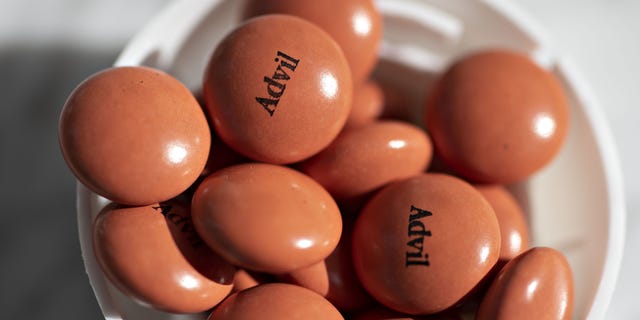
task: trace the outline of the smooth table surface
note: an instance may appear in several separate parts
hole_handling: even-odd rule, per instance
[[[75,219],[75,182],[60,155],[57,140],[57,119],[67,94],[86,76],[112,64],[118,53],[130,38],[166,4],[168,0],[110,1],[36,0],[0,0],[0,207],[0,271],[0,319],[99,319],[100,313],[83,270]],[[640,150],[634,130],[640,123],[640,0],[512,0],[543,26],[557,51],[570,56],[591,85],[610,124],[622,164],[628,215],[625,254],[617,287],[606,319],[640,319],[640,305],[635,300],[640,288],[640,254],[640,192]]]

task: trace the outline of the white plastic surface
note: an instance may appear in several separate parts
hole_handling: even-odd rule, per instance
[[[563,251],[568,258],[574,272],[576,291],[574,318],[602,319],[604,315],[614,287],[622,255],[625,216],[620,168],[609,130],[589,89],[570,62],[554,53],[548,46],[540,29],[520,11],[505,2],[497,0],[470,1],[466,0],[377,0],[385,16],[385,39],[381,51],[382,60],[376,73],[380,80],[401,84],[414,99],[417,108],[433,80],[452,60],[477,49],[495,47],[509,48],[527,53],[542,65],[555,73],[564,85],[571,102],[571,124],[566,145],[553,163],[524,184],[513,186],[524,205],[530,219],[534,245],[547,245]],[[193,89],[198,89],[208,57],[219,40],[237,23],[238,9],[243,1],[225,0],[178,0],[169,6],[131,41],[115,65],[146,65],[168,71]],[[96,263],[91,244],[91,226],[93,219],[106,202],[78,184],[78,222],[81,246],[86,269],[95,293],[106,319],[204,319],[206,315],[175,315],[159,312],[139,305],[124,296],[107,281]]]

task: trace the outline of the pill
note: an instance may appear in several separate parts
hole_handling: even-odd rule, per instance
[[[375,302],[362,286],[354,270],[352,256],[352,236],[354,221],[356,215],[349,215],[343,221],[343,231],[341,239],[336,248],[325,261],[329,278],[329,289],[326,298],[335,306],[340,310],[344,312],[354,312],[362,310],[375,304]]]
[[[456,62],[441,78],[433,91],[435,96],[430,97],[425,114],[425,122],[438,153],[446,164],[469,180],[486,183],[511,183],[524,180],[550,162],[558,152],[567,133],[569,111],[566,98],[559,83],[552,74],[541,68],[526,56],[514,52],[493,50],[475,53]]]
[[[424,111],[420,104],[422,103],[422,99],[418,99],[413,92],[395,82],[387,81],[381,79],[379,83],[382,90],[384,103],[381,118],[390,119],[394,119],[412,123],[422,124],[423,120],[422,120]],[[419,85],[423,87],[424,83],[420,83]],[[413,85],[418,86],[418,82]],[[401,73],[396,71],[396,74]]]
[[[249,288],[254,287],[260,284],[259,280],[257,279],[251,274],[245,270],[240,269],[234,274],[233,286],[233,290],[237,292],[237,291],[241,291]]]
[[[203,94],[213,125],[223,141],[238,152],[257,161],[278,164],[297,162],[318,152],[329,144],[343,128],[351,106],[353,87],[349,68],[341,49],[327,33],[311,23],[296,17],[284,15],[266,15],[246,21],[225,37],[215,50],[204,73]]]
[[[480,305],[477,315],[478,320],[527,319],[571,319],[573,308],[574,297],[573,278],[570,266],[563,254],[556,250],[545,247],[536,247],[526,251],[507,263],[491,285]]]
[[[253,320],[257,319],[270,320],[290,319],[295,320],[342,320],[343,318],[337,309],[319,294],[305,288],[289,284],[277,283],[261,285],[233,294],[218,306],[209,316],[208,320]]]
[[[500,185],[475,185],[476,189],[480,192],[493,208],[499,223],[501,240],[499,260],[505,263],[529,248],[529,238],[528,225],[523,211],[519,204],[512,194],[504,187]]]
[[[374,305],[374,301],[366,292],[358,280],[353,267],[351,251],[351,236],[353,225],[352,218],[347,220],[347,225],[343,225],[343,231],[342,236],[336,248],[325,260],[307,267],[293,271],[293,272],[278,276],[279,280],[288,283],[304,287],[313,291],[323,296],[337,308],[343,312],[351,312],[361,310],[369,306]]]
[[[244,12],[245,17],[277,13],[298,16],[315,24],[324,30],[340,45],[346,56],[355,83],[357,84],[365,81],[376,65],[378,58],[378,48],[382,39],[382,17],[373,0],[336,0],[314,1],[284,0],[272,0],[268,1],[258,0],[249,0],[246,5]]]
[[[345,127],[355,127],[370,123],[380,117],[382,113],[384,105],[384,97],[380,85],[373,81],[368,81],[358,85],[354,89],[352,106],[346,122]]]
[[[423,316],[408,315],[393,311],[383,307],[377,307],[367,311],[356,316],[353,320],[461,320],[462,318],[457,315],[452,313]]]
[[[323,296],[337,308],[343,312],[351,312],[361,310],[369,306],[374,305],[374,301],[366,292],[358,280],[353,267],[351,251],[351,231],[353,223],[349,223],[350,226],[343,226],[343,233],[339,243],[335,250],[325,260],[308,267],[296,270],[290,273],[278,276],[280,281],[304,287],[313,291]]]
[[[201,176],[207,176],[216,171],[232,165],[249,162],[251,161],[231,148],[220,139],[216,133],[212,133],[211,138],[211,150],[206,164]]]
[[[284,282],[303,287],[313,291],[324,297],[326,297],[329,291],[329,276],[326,264],[324,260],[321,261],[310,266],[295,270],[287,274],[279,275],[279,279]]]
[[[440,312],[456,305],[479,284],[498,260],[500,237],[498,222],[491,206],[473,186],[458,178],[442,174],[427,173],[390,184],[374,195],[358,216],[353,235],[352,251],[355,270],[365,289],[380,303],[402,313],[424,315]]]
[[[336,199],[346,199],[360,196],[377,189],[392,181],[409,177],[424,172],[432,156],[432,147],[430,139],[423,130],[410,124],[396,121],[385,120],[376,122],[360,127],[348,129],[341,133],[332,144],[315,156],[301,164],[300,169],[313,178],[326,188]]]
[[[127,207],[113,203],[105,207],[97,217],[94,223],[93,242],[96,257],[102,270],[109,280],[126,295],[144,305],[168,312],[179,313],[193,313],[208,310],[223,300],[231,290],[235,268],[210,250],[198,236],[192,223],[189,212],[189,205],[175,201],[155,205],[136,207]]]
[[[209,176],[198,186],[193,197],[192,204],[194,225],[202,238],[212,249],[234,264],[250,270],[278,274],[287,273],[319,262],[327,257],[335,248],[341,235],[342,224],[339,210],[336,203],[325,189],[308,176],[287,167],[261,163],[247,163],[233,166],[220,170]]]
[[[210,132],[205,115],[194,97],[186,87],[173,77],[161,71],[143,67],[119,67],[98,72],[84,81],[71,93],[62,110],[59,122],[59,142],[65,160],[79,181],[96,193],[115,202],[130,205],[146,205],[167,200],[176,196],[188,188],[198,177],[206,163],[210,146]]]

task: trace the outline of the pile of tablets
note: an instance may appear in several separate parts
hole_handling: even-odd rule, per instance
[[[328,1],[248,0],[243,22],[217,46],[205,71],[200,102],[183,84],[165,72],[145,67],[119,67],[98,72],[79,85],[70,96],[60,116],[59,135],[63,156],[81,184],[113,202],[104,208],[94,222],[94,250],[104,274],[123,293],[143,305],[173,313],[209,312],[211,319],[459,319],[470,314],[480,319],[570,319],[573,306],[573,279],[564,255],[551,248],[530,248],[525,213],[504,185],[527,179],[550,162],[561,147],[567,131],[568,109],[563,91],[553,76],[520,53],[496,49],[462,57],[448,68],[425,99],[424,128],[404,119],[383,118],[387,104],[381,86],[369,77],[377,63],[377,49],[382,36],[382,20],[372,0]]]

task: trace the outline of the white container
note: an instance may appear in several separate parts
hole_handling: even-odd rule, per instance
[[[401,84],[418,104],[432,80],[455,58],[478,49],[496,47],[509,48],[527,53],[561,80],[570,102],[570,125],[566,143],[558,156],[550,165],[526,182],[513,187],[528,213],[534,245],[555,247],[566,255],[574,272],[575,288],[574,319],[603,319],[612,295],[622,257],[625,219],[621,172],[610,132],[595,99],[587,85],[569,60],[553,51],[547,44],[541,31],[528,17],[508,3],[497,0],[377,0],[378,4],[385,17],[385,39],[381,51],[382,61],[377,73],[383,80]],[[219,41],[238,23],[239,9],[244,1],[224,0],[180,0],[172,3],[137,35],[124,50],[115,65],[144,65],[165,70],[178,78],[193,90],[198,90],[209,55]],[[91,243],[92,220],[107,202],[78,183],[78,223],[81,247],[87,273],[97,299],[106,319],[207,319],[205,314],[181,315],[169,314],[139,306],[116,290],[104,276],[96,262]]]

